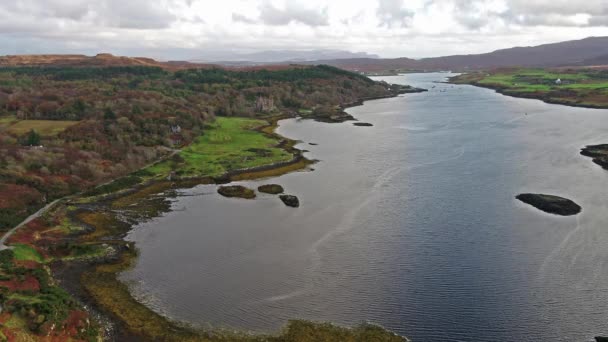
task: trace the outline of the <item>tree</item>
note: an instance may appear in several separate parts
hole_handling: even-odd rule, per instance
[[[86,109],[86,104],[83,99],[79,98],[73,103],[73,108],[74,110],[77,114],[79,118],[82,118],[84,116]]]
[[[33,129],[31,129],[27,135],[24,141],[24,145],[29,146],[36,146],[40,145],[41,138],[39,134]]]
[[[116,115],[112,109],[108,107],[108,108],[105,109],[104,114],[104,120],[114,120],[116,119]]]

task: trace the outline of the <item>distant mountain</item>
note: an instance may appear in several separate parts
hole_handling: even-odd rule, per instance
[[[586,65],[594,65],[598,63],[606,62],[608,54],[608,37],[591,37],[585,39],[528,47],[515,47],[482,54],[460,55],[422,59],[416,60],[407,58],[387,59],[373,59],[365,58],[315,61],[316,64],[327,64],[346,69],[367,72],[379,72],[398,69],[419,70],[465,70],[515,66],[528,67],[546,67]]]
[[[140,57],[132,57],[116,56],[106,53],[100,53],[95,56],[51,54],[43,55],[12,55],[0,56],[0,67],[23,66],[150,66],[173,70],[189,68],[208,68],[214,66],[209,64],[197,64],[186,62],[177,61],[171,62],[160,62],[150,58]]]
[[[193,62],[212,62],[216,64],[242,65],[284,63],[292,63],[307,62],[319,60],[336,60],[354,58],[363,58],[376,59],[380,56],[370,54],[363,52],[352,52],[340,50],[332,50],[323,49],[319,50],[273,50],[250,53],[239,53],[231,52],[227,53],[217,52],[211,53],[204,57],[194,59]]]
[[[608,54],[604,55],[603,55],[585,60],[581,63],[578,65],[593,66],[608,66]]]
[[[187,69],[199,69],[220,68],[228,70],[257,70],[261,69],[272,70],[281,70],[295,68],[307,67],[311,64],[294,65],[297,63],[273,63],[260,65],[234,66],[204,63],[196,63],[185,61],[158,61],[151,58],[141,57],[133,57],[117,56],[107,53],[101,53],[94,56],[81,55],[77,54],[55,54],[33,55],[8,55],[0,56],[0,68],[5,67],[38,66],[36,67],[114,67],[135,66],[158,67],[171,71]]]

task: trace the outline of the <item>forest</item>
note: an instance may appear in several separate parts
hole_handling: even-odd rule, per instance
[[[158,67],[136,66],[118,66],[98,67],[84,66],[0,67],[0,230],[5,230],[17,224],[34,211],[55,199],[77,193],[136,171],[189,144],[204,133],[218,116],[260,118],[276,115],[295,115],[302,112],[326,112],[363,98],[387,96],[393,92],[388,84],[375,82],[364,76],[328,66],[293,66],[276,70],[229,70],[217,68],[180,70],[173,72]]]

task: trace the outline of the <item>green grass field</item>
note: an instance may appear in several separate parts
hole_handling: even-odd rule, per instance
[[[11,133],[18,135],[22,135],[28,132],[33,129],[43,136],[54,136],[60,133],[66,129],[78,123],[78,121],[33,120],[23,120],[12,123],[6,119],[8,123],[6,124],[7,130]],[[2,125],[4,121],[0,121],[0,125]]]
[[[264,121],[242,118],[219,117],[210,128],[190,145],[182,150],[177,157],[149,167],[143,172],[157,176],[167,175],[173,170],[180,176],[192,177],[203,176],[219,176],[230,170],[234,170],[254,167],[291,160],[293,156],[282,148],[276,147],[279,141],[253,129],[268,124]]]
[[[22,260],[35,261],[41,263],[44,261],[41,255],[32,247],[27,245],[22,244],[18,244],[13,247],[14,256],[16,260]]]
[[[513,69],[509,70],[502,70],[464,74],[453,79],[452,82],[478,85],[496,89],[508,95],[531,97],[542,99],[546,101],[582,106],[588,106],[604,108],[608,108],[608,71],[603,70],[583,69]],[[557,78],[561,80],[560,84],[556,83]]]
[[[12,124],[16,122],[17,120],[15,116],[9,115],[11,116],[1,116],[0,119],[0,127],[7,127]]]

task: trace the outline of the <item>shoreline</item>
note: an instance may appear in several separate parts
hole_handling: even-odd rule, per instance
[[[457,85],[466,85],[493,90],[497,93],[506,96],[517,98],[530,99],[534,99],[542,101],[548,104],[552,104],[578,108],[599,109],[608,109],[608,105],[606,106],[586,104],[579,104],[567,101],[562,101],[554,99],[549,99],[542,96],[535,96],[534,93],[524,94],[526,93],[516,93],[518,94],[509,93],[508,88],[503,87],[480,84],[477,82],[454,82],[451,77],[446,83]]]
[[[201,177],[166,179],[151,179],[131,187],[95,197],[92,202],[81,204],[76,211],[70,213],[70,218],[78,225],[90,228],[85,241],[100,243],[106,242],[115,248],[115,253],[95,260],[68,262],[58,262],[53,264],[53,276],[57,278],[62,287],[69,288],[69,292],[91,312],[103,322],[104,329],[112,339],[135,341],[161,338],[165,340],[196,340],[212,338],[209,334],[218,337],[240,340],[267,340],[289,330],[293,324],[303,324],[305,321],[292,321],[281,331],[266,335],[251,335],[245,332],[206,331],[202,332],[158,314],[133,297],[127,285],[118,279],[118,275],[129,268],[136,260],[138,253],[134,244],[123,240],[135,223],[120,227],[115,230],[106,226],[122,226],[110,212],[136,208],[155,194],[162,193],[165,200],[171,196],[166,193],[182,188],[195,186],[201,184],[219,184],[272,177],[304,169],[316,161],[305,158],[302,151],[294,147],[298,142],[275,133],[279,120],[298,117],[286,114],[262,119],[269,123],[255,128],[256,131],[279,139],[279,146],[293,155],[292,160],[243,169],[230,170],[218,177]],[[398,93],[385,96],[361,99],[351,103],[340,105],[340,109],[362,105],[365,101],[399,96]],[[380,328],[384,332],[404,342],[408,339]],[[338,327],[328,323],[308,323],[316,325]],[[343,328],[353,332],[359,328]]]

